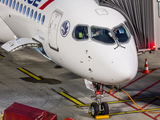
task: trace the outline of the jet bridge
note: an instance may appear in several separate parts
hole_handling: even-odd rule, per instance
[[[158,32],[160,28],[160,22],[159,15],[160,17],[158,10],[159,12],[160,7],[158,8],[160,5],[158,2],[159,1],[160,3],[160,0],[156,1],[158,0],[97,0],[97,1],[99,5],[109,7],[114,9],[118,11],[125,17],[127,21],[126,24],[129,28],[131,32],[131,33],[134,37],[136,44],[137,47],[139,51],[144,50],[151,50],[156,48],[156,49],[160,48],[160,35]]]

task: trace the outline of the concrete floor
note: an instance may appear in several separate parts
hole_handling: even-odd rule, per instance
[[[77,120],[95,120],[88,115],[89,106],[76,108],[75,103],[58,94],[60,92],[66,92],[70,95],[84,103],[88,104],[94,101],[90,96],[93,95],[93,92],[87,89],[84,84],[83,79],[79,76],[78,76],[63,68],[59,69],[54,68],[56,65],[39,54],[35,51],[29,48],[24,49],[13,53],[8,53],[2,49],[0,49],[0,54],[5,57],[0,57],[0,112],[2,112],[8,107],[15,102],[21,103],[27,105],[45,110],[51,112],[56,113],[58,117],[58,120],[63,120],[68,117],[73,118]],[[153,54],[147,53],[138,57],[139,61],[139,70],[135,79],[129,83],[119,86],[130,94],[134,99],[143,98],[143,100],[136,101],[137,104],[145,109],[160,109],[160,99],[156,96],[160,96],[160,90],[159,92],[160,84],[160,51],[157,51]],[[115,113],[112,115],[110,115],[110,120],[160,120],[160,114],[156,113],[155,114],[147,113],[134,113],[139,109],[131,102],[116,103],[109,104],[110,113]],[[118,101],[118,97],[121,100],[128,100],[127,95],[121,91],[118,92],[114,91],[115,92],[102,100],[109,102],[114,101]],[[30,77],[16,68],[22,67],[33,73],[43,79],[42,81],[38,81]],[[146,75],[142,73],[144,66],[145,58],[147,58],[149,63],[150,74]],[[116,115],[119,113],[121,115]]]

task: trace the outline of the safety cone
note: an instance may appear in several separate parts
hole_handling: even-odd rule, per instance
[[[145,66],[143,73],[147,74],[150,73],[148,66],[148,62],[146,57],[145,61],[145,65],[144,68]]]

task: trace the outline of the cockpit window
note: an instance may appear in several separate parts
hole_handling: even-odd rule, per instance
[[[129,31],[127,29],[124,25],[122,25],[114,29],[115,36],[117,37],[119,42],[123,42],[122,43],[127,41],[129,39],[130,35]]]
[[[81,25],[77,26],[73,32],[73,37],[78,40],[88,39],[88,26],[84,26]]]
[[[93,40],[95,40],[106,43],[115,43],[115,42],[112,35],[111,31],[107,29],[96,27],[91,27],[91,36]]]

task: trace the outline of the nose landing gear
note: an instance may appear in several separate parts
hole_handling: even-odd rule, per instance
[[[105,97],[105,95],[106,91],[103,89],[104,85],[99,83],[93,83],[93,84],[95,91],[95,95],[90,97],[95,98],[96,102],[93,102],[90,107],[89,112],[90,115],[97,119],[98,119],[107,118],[105,119],[109,118],[109,108],[107,102],[101,102],[101,99]]]

